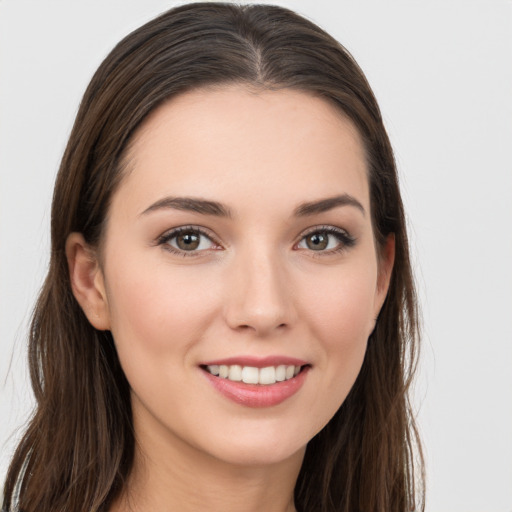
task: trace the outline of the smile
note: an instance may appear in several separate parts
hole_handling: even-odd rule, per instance
[[[244,406],[258,408],[275,406],[289,399],[300,390],[312,366],[305,361],[293,358],[283,357],[270,357],[262,359],[257,359],[249,357],[239,357],[210,362],[200,365],[204,375],[212,386],[223,396],[231,401]]]
[[[227,379],[234,382],[242,382],[246,384],[271,385],[277,382],[282,382],[287,381],[298,375],[301,370],[301,366],[289,365],[268,366],[261,368],[250,366],[244,366],[236,365],[208,365],[204,368],[212,375]]]

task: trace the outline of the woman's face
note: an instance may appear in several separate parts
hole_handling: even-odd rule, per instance
[[[255,93],[239,86],[193,91],[171,99],[152,114],[137,133],[127,155],[127,172],[111,203],[102,252],[102,266],[95,281],[105,302],[99,318],[112,332],[123,369],[131,386],[135,430],[141,446],[156,453],[182,449],[236,464],[263,464],[281,461],[302,452],[307,442],[328,422],[345,399],[360,370],[368,339],[387,290],[387,279],[392,261],[392,241],[379,266],[372,228],[368,184],[362,144],[355,127],[327,102],[304,93],[287,90]]]

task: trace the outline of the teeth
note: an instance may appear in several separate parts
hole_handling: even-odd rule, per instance
[[[238,365],[231,365],[229,368],[228,379],[232,381],[241,381],[242,379],[242,367]]]
[[[212,365],[208,367],[209,372],[213,375],[218,376],[220,371],[220,369],[218,365]]]
[[[280,365],[276,367],[271,366],[263,368],[259,368],[247,366],[233,365],[209,365],[205,368],[213,375],[228,379],[232,381],[240,382],[241,381],[248,384],[270,385],[290,379],[297,375],[301,370],[301,366],[285,365]]]
[[[242,380],[244,383],[251,384],[258,384],[259,382],[259,372],[257,368],[253,367],[244,367],[242,371]]]
[[[259,383],[265,385],[274,384],[276,381],[276,372],[274,367],[264,367],[266,368],[261,368],[259,372]]]
[[[284,381],[286,378],[286,367],[285,365],[281,365],[276,368],[276,375],[275,377],[277,382]]]

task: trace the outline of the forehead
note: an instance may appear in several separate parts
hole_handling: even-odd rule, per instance
[[[286,202],[295,200],[298,193],[302,200],[311,200],[340,193],[347,193],[358,196],[361,202],[368,204],[368,190],[364,150],[359,133],[351,121],[327,101],[307,93],[285,89],[276,91],[256,91],[240,86],[232,86],[195,90],[176,96],[155,110],[137,131],[126,155],[127,173],[120,187],[135,190],[141,201],[155,200],[155,195],[194,195],[227,202],[248,194]]]

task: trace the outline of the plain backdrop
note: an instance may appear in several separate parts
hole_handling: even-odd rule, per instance
[[[341,41],[358,60],[376,93],[395,149],[410,226],[411,243],[423,312],[425,332],[421,368],[414,395],[427,458],[427,512],[512,512],[512,2],[508,0],[399,0],[276,1],[314,20]],[[96,67],[121,37],[177,2],[158,0],[0,0],[0,478],[4,475],[12,450],[32,405],[25,353],[27,323],[49,259],[49,213],[54,177],[82,94]]]

